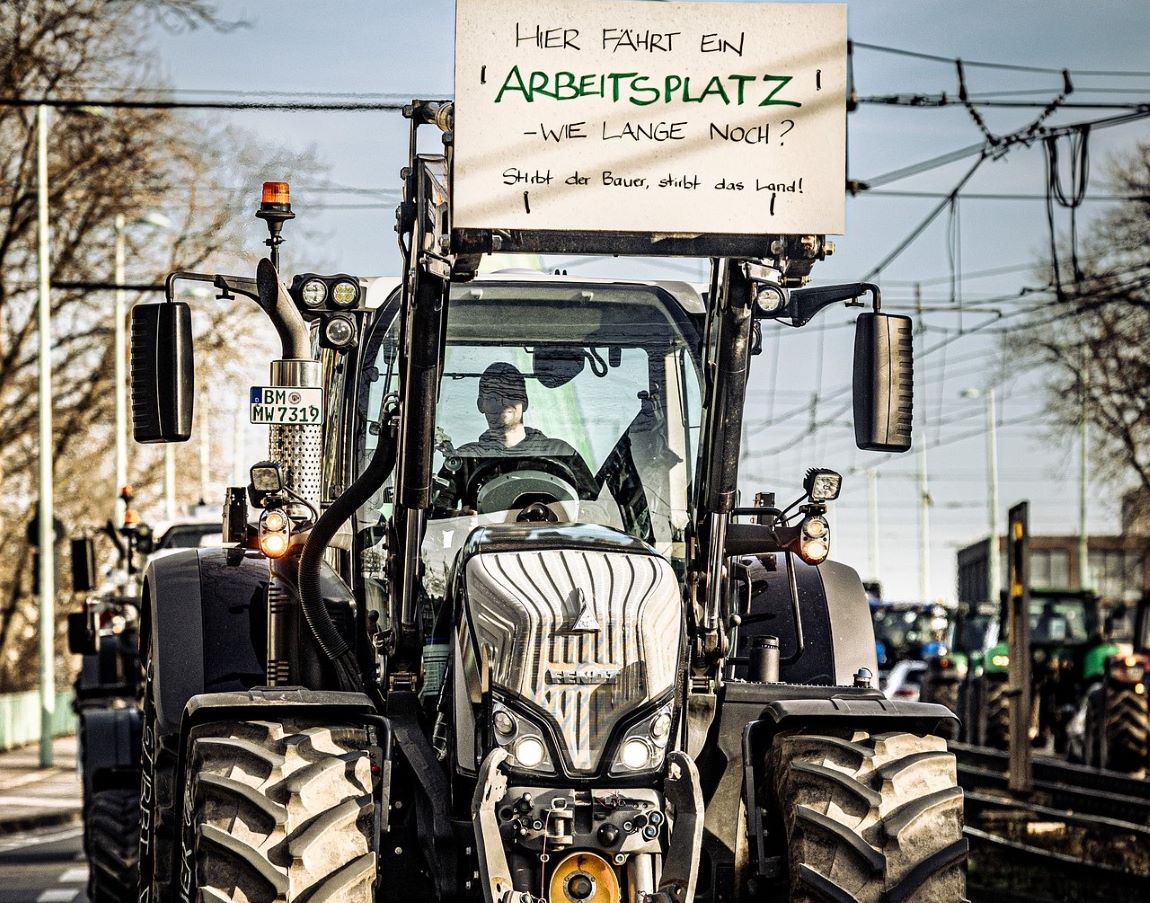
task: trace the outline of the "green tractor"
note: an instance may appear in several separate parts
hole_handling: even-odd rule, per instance
[[[1150,706],[1147,699],[1150,686],[1150,596],[1144,595],[1131,612],[1124,604],[1116,605],[1108,619],[1107,642],[1091,649],[1086,658],[1084,678],[1087,686],[1082,703],[1072,724],[1068,758],[1096,767],[1129,772],[1145,772],[1150,764]],[[1128,624],[1129,614],[1133,614],[1133,625]],[[1122,628],[1132,626],[1132,635]]]
[[[1069,740],[1068,730],[1090,680],[1101,675],[1100,663],[1117,649],[1103,641],[1104,625],[1103,610],[1098,596],[1091,592],[1054,589],[1031,589],[1030,596],[1031,711],[1029,735],[1035,748],[1051,746],[1057,754],[1066,754]],[[982,745],[1005,749],[1009,739],[1008,671],[1010,646],[1004,629],[998,643],[989,647],[984,655],[980,674],[973,678],[973,692],[977,700],[978,722],[968,733],[972,741]],[[1000,612],[1000,624],[1005,622],[1005,610]]]

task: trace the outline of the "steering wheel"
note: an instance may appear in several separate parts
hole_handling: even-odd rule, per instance
[[[599,488],[587,464],[577,452],[565,455],[539,456],[526,455],[458,456],[451,464],[456,466],[453,471],[445,464],[437,480],[443,487],[436,499],[434,506],[441,516],[450,516],[457,509],[470,509],[481,514],[530,506],[534,503],[574,503],[580,500],[592,500],[598,497]]]

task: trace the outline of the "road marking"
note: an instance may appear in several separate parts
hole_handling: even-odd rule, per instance
[[[70,903],[79,895],[79,888],[68,888],[64,889],[51,889],[43,891],[36,899],[36,903]]]
[[[61,883],[84,883],[88,880],[89,872],[88,867],[77,867],[66,871],[57,879]]]
[[[36,835],[24,834],[16,836],[8,840],[0,841],[0,854],[29,847],[53,843],[78,837],[82,835],[83,827],[75,827],[63,831],[45,835]]]
[[[19,806],[35,808],[61,808],[66,807],[81,808],[82,800],[78,797],[67,796],[63,797],[35,797],[0,795],[0,805],[9,806]]]

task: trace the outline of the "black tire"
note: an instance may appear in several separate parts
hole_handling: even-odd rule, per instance
[[[998,749],[1007,749],[1009,745],[1010,727],[1009,699],[1006,692],[1008,684],[1006,680],[986,680],[984,684],[985,727],[982,739],[982,745]]]
[[[775,807],[780,814],[786,835],[790,901],[800,903],[831,900],[852,903],[954,903],[965,898],[965,864],[969,844],[963,836],[963,794],[957,785],[955,760],[942,738],[901,733],[873,735],[845,730],[829,735],[786,734],[777,738],[766,758]]]
[[[1087,695],[1084,737],[1084,760],[1086,765],[1096,768],[1102,768],[1104,759],[1102,726],[1103,692],[1101,688],[1096,687]]]
[[[1110,686],[1105,689],[1104,728],[1105,732],[1106,768],[1115,770],[1131,772],[1146,769],[1150,758],[1150,711],[1145,694],[1136,693],[1134,686],[1115,687]]]
[[[89,896],[92,903],[123,903],[134,898],[137,892],[139,819],[140,815],[139,796],[137,788],[108,788],[92,793],[87,826],[89,869]]]
[[[371,738],[366,728],[344,725],[320,725],[296,718],[279,722],[218,722],[191,731],[184,799],[184,822],[180,882],[183,901],[245,900],[251,903],[340,901],[371,903],[377,867]]]
[[[145,686],[143,710],[141,784],[139,796],[139,903],[173,903],[177,899],[175,877],[175,851],[179,835],[179,820],[176,808],[175,777],[178,760],[178,735],[165,735],[160,732],[154,700],[154,662],[146,639],[150,634],[145,631]]]
[[[929,684],[929,702],[945,705],[949,710],[957,715],[959,714],[959,684],[957,680],[942,678],[933,678]],[[947,720],[940,723],[936,729],[939,736],[949,739],[957,739],[960,726],[958,721]]]

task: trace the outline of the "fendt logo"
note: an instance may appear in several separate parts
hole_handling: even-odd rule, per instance
[[[550,684],[559,685],[600,685],[614,682],[619,676],[621,669],[614,667],[597,664],[588,664],[571,667],[552,664],[547,667],[545,673],[545,681]]]

